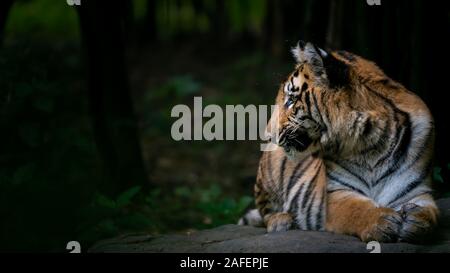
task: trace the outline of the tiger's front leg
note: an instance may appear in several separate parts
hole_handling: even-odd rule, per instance
[[[265,225],[267,228],[267,232],[275,232],[286,231],[292,228],[293,221],[293,217],[290,213],[282,212],[278,212],[276,213],[272,213],[265,215],[264,220]]]
[[[402,224],[400,232],[400,239],[401,241],[417,243],[424,242],[431,233],[437,224],[438,214],[438,210],[432,196],[428,194],[424,194],[413,199],[403,205],[400,211],[402,218]]]
[[[327,213],[326,230],[337,233],[358,236],[362,241],[367,242],[375,240],[381,242],[394,242],[398,240],[402,225],[402,218],[400,213],[390,208],[381,207],[377,207],[375,203],[370,199],[355,192],[343,190],[328,193],[328,204]]]

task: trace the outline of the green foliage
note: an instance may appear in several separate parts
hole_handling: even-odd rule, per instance
[[[449,163],[444,167],[437,166],[433,168],[432,178],[435,183],[437,183],[435,185],[437,188],[442,186],[443,190],[440,190],[440,196],[444,198],[450,197],[450,193],[448,190],[448,185],[447,187],[448,179],[448,173],[450,169],[450,163]]]
[[[42,0],[36,1],[16,1],[10,12],[5,32],[6,38],[15,40],[21,38],[41,40],[49,39],[53,39],[57,40],[61,37],[72,40],[78,40],[80,35],[77,15],[75,9],[67,4],[66,1]]]
[[[235,0],[226,0],[225,3],[226,13],[232,30],[238,33],[246,30],[253,31],[257,33],[261,32],[261,31],[266,13],[267,5],[266,1],[262,0],[249,0],[245,1]]]
[[[178,75],[169,78],[159,86],[146,92],[143,102],[140,106],[147,124],[152,125],[146,128],[146,133],[153,135],[167,133],[172,122],[170,110],[171,110],[172,106],[180,103],[184,103],[185,100],[192,97],[200,92],[202,85],[199,81],[195,80],[191,75]]]
[[[120,194],[117,199],[116,202],[116,206],[119,208],[125,207],[125,206],[129,205],[133,197],[140,191],[141,187],[139,186],[135,186]]]
[[[145,14],[147,6],[147,0],[134,0],[133,3],[133,15],[136,20],[143,20],[146,14]]]
[[[440,167],[435,167],[433,170],[433,180],[441,183],[445,183],[444,182],[443,178],[441,174],[442,168]]]
[[[182,75],[180,76],[176,76],[169,78],[167,82],[158,89],[154,91],[154,96],[161,96],[165,97],[169,96],[175,99],[179,98],[183,98],[191,96],[199,92],[201,85],[199,82],[195,81],[191,75]]]
[[[181,186],[168,191],[157,188],[148,192],[144,192],[138,187],[133,187],[119,195],[115,200],[99,193],[90,206],[86,209],[92,217],[77,228],[79,234],[77,239],[83,242],[91,243],[107,237],[116,236],[122,233],[138,231],[144,231],[152,233],[162,233],[184,227],[199,229],[208,228],[224,224],[235,223],[245,210],[252,202],[252,198],[247,196],[236,199],[225,195],[219,186],[214,184],[208,188],[192,188]]]
[[[94,188],[101,179],[96,170],[99,166],[95,151],[94,141],[90,133],[85,111],[85,103],[68,82],[79,73],[61,59],[77,53],[70,49],[64,51],[65,56],[59,56],[52,51],[35,45],[31,47],[25,46],[17,46],[11,49],[3,49],[0,54],[0,102],[1,108],[0,125],[4,133],[1,135],[2,151],[0,155],[0,214],[3,230],[9,230],[0,234],[1,249],[19,250],[24,247],[29,250],[38,249],[62,249],[61,243],[74,237],[74,226],[83,218],[79,213],[78,209],[91,198],[89,187]]]

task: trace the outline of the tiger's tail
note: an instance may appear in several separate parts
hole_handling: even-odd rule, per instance
[[[263,219],[258,209],[252,209],[248,211],[247,211],[245,215],[239,219],[238,223],[236,224],[241,225],[246,225],[258,227],[263,227],[264,225]]]

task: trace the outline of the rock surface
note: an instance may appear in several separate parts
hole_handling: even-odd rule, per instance
[[[226,225],[214,229],[197,231],[190,234],[153,236],[143,234],[127,235],[97,243],[88,251],[93,252],[147,252],[216,253],[232,253],[236,252],[253,253],[343,253],[368,253],[367,245],[354,237],[323,232],[293,230],[285,232],[267,234],[263,228],[233,225]],[[381,253],[395,252],[399,253],[422,252],[450,252],[450,198],[438,200],[438,204],[441,210],[441,217],[439,227],[433,240],[427,245],[417,245],[402,243],[381,244]]]

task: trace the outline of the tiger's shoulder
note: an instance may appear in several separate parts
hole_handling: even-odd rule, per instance
[[[348,73],[349,81],[355,88],[364,88],[384,99],[385,103],[390,103],[401,111],[409,114],[413,117],[417,117],[432,124],[433,122],[433,118],[431,112],[424,101],[414,92],[411,91],[402,84],[387,76],[381,68],[374,62],[366,59],[356,54],[341,50],[331,52],[334,57],[345,64],[349,69]]]

